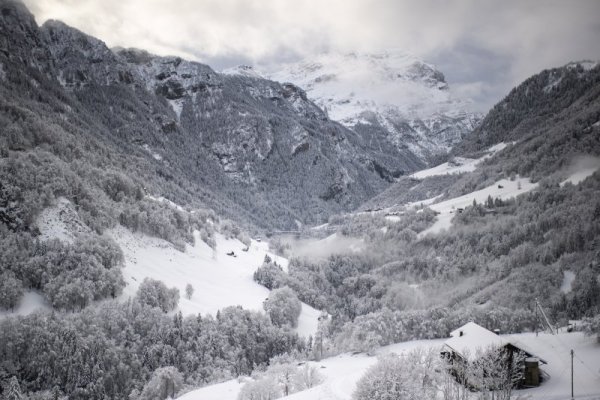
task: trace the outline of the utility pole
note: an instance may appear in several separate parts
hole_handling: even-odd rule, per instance
[[[574,399],[574,384],[573,379],[574,375],[573,366],[574,350],[572,348],[570,352],[571,356],[571,399]]]
[[[538,335],[538,301],[536,297],[535,299],[535,326],[536,338]]]

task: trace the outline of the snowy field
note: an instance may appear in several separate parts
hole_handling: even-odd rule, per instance
[[[428,169],[423,170],[413,173],[410,177],[417,179],[422,179],[433,176],[451,174],[470,172],[474,171],[479,163],[483,159],[473,159],[460,157],[456,157],[452,162],[447,162]]]
[[[288,260],[267,252],[268,243],[253,241],[247,251],[242,251],[246,246],[238,240],[228,240],[220,234],[216,235],[216,250],[211,249],[206,243],[201,241],[197,232],[195,234],[195,246],[186,246],[186,252],[177,251],[170,243],[163,240],[132,232],[123,228],[116,228],[109,233],[121,247],[125,256],[125,266],[123,274],[127,284],[122,295],[124,299],[135,295],[138,287],[145,277],[161,280],[169,287],[177,287],[180,292],[179,310],[185,315],[194,314],[215,314],[220,309],[237,304],[249,310],[262,310],[262,304],[269,294],[269,290],[253,281],[253,273],[262,263],[266,254],[287,270]],[[297,331],[301,335],[307,336],[316,333],[319,311],[303,303]],[[187,283],[194,287],[194,294],[189,300],[184,296]],[[235,257],[226,254],[232,251],[235,253]]]
[[[433,176],[464,173],[475,171],[480,163],[497,152],[506,148],[507,144],[503,143],[499,143],[486,150],[486,154],[480,158],[474,159],[459,157],[455,157],[452,162],[447,162],[439,165],[432,168],[421,170],[409,176],[416,179],[422,179]]]
[[[570,369],[571,363],[570,352],[571,348],[575,351],[574,364],[574,390],[576,397],[586,397],[600,399],[600,345],[595,338],[584,336],[582,333],[563,333],[556,335],[544,333],[537,336],[533,333],[514,335],[517,341],[549,363],[541,368],[551,377],[538,388],[528,389],[517,392],[524,399],[570,399]]]
[[[428,233],[436,233],[451,226],[451,219],[456,208],[463,208],[471,204],[474,198],[479,202],[485,201],[489,195],[506,199],[525,192],[534,188],[538,184],[532,184],[526,179],[520,179],[515,181],[515,185],[503,185],[504,180],[500,181],[489,187],[457,198],[448,200],[442,203],[434,204],[442,195],[403,204],[399,204],[375,211],[363,211],[354,213],[354,215],[383,213],[392,212],[392,209],[402,206],[407,209],[427,206],[441,213],[438,217],[437,223],[421,235]],[[418,171],[409,176],[416,179],[423,179],[434,176],[442,175],[466,173],[475,171],[481,162],[507,147],[506,143],[501,142],[487,149],[482,157],[475,159],[460,157],[455,157],[451,162],[447,162],[431,168]],[[401,220],[401,215],[385,215],[386,220],[393,222],[397,222]],[[523,185],[521,190],[516,187],[517,191],[512,186],[518,186],[519,182]],[[311,228],[316,230],[320,229],[326,225]],[[498,185],[505,186],[499,189]],[[515,145],[516,141],[509,144]]]
[[[435,222],[431,227],[419,233],[419,237],[429,234],[434,234],[446,229],[450,228],[452,219],[457,212],[459,212],[459,208],[463,209],[473,204],[474,199],[479,204],[485,203],[489,195],[494,199],[498,198],[506,200],[535,189],[539,184],[533,183],[527,178],[519,178],[512,181],[507,179],[502,179],[483,189],[438,203],[429,205],[431,209],[439,213]]]
[[[600,345],[594,338],[586,337],[581,333],[562,333],[558,335],[543,333],[536,337],[534,333],[508,335],[513,342],[517,342],[549,363],[541,368],[549,375],[549,379],[537,388],[514,391],[514,398],[524,400],[528,399],[535,400],[570,399],[570,349],[574,349],[576,357],[574,363],[575,379],[574,384],[576,398],[600,399]],[[377,357],[360,354],[345,354],[311,363],[318,368],[324,379],[323,383],[310,389],[290,395],[285,399],[296,400],[350,400],[357,381],[371,365],[376,363]],[[179,398],[183,400],[236,400],[244,379],[237,379],[189,392]],[[378,354],[394,353],[399,354],[418,348],[429,348],[440,349],[445,339],[405,342],[380,348]],[[473,393],[472,397],[476,398],[477,394]]]

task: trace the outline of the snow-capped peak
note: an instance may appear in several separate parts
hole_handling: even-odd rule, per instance
[[[355,124],[360,114],[365,111],[381,112],[393,108],[408,116],[425,117],[440,111],[455,108],[443,74],[432,66],[411,55],[400,52],[388,52],[371,54],[354,52],[345,54],[335,53],[324,54],[297,63],[287,64],[274,70],[266,70],[265,75],[274,80],[282,82],[290,81],[305,89],[310,97],[327,109],[331,118],[350,126]]]
[[[306,90],[307,96],[325,110],[331,119],[340,122],[350,128],[368,125],[385,132],[399,148],[409,148],[418,158],[425,159],[433,154],[445,152],[475,127],[481,116],[468,112],[470,101],[453,97],[443,74],[433,66],[405,52],[395,50],[379,53],[331,53],[323,54],[295,63],[260,68],[262,75],[279,82],[291,82]]]
[[[239,75],[247,77],[263,79],[261,78],[265,78],[251,66],[247,65],[238,65],[238,66],[226,69],[221,71],[222,74],[229,75]]]

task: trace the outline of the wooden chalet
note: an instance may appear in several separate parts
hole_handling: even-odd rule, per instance
[[[547,364],[546,361],[536,356],[517,341],[509,336],[502,336],[482,327],[474,322],[470,322],[450,333],[451,337],[445,342],[441,352],[444,357],[456,366],[453,372],[457,380],[473,389],[477,389],[477,384],[470,381],[466,375],[460,374],[458,370],[464,370],[466,366],[475,364],[483,352],[493,350],[502,350],[508,357],[507,359],[512,361],[515,354],[521,352],[523,356],[519,368],[523,368],[523,378],[514,385],[520,387],[538,387],[543,377],[539,368],[540,364]],[[513,362],[506,363],[506,368],[512,368]]]

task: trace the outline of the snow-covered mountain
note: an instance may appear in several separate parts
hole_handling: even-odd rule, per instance
[[[465,138],[453,146],[445,163],[422,170],[429,156],[445,151],[477,122],[466,101],[453,99],[442,74],[419,60],[402,54],[326,56],[267,75],[245,66],[222,74],[203,64],[132,49],[109,49],[102,41],[54,20],[40,27],[20,0],[0,0],[0,392],[26,398],[134,399],[177,397],[188,400],[251,398],[239,395],[253,386],[279,394],[295,392],[288,399],[351,399],[357,382],[377,360],[363,351],[383,355],[437,347],[449,331],[471,320],[505,333],[530,332],[541,327],[530,305],[543,306],[555,327],[578,319],[577,327],[599,336],[600,309],[600,66],[589,61],[543,71],[512,90]],[[571,348],[577,356],[575,386],[580,397],[600,393],[598,344],[596,338],[573,332],[557,334],[520,334],[519,341],[545,362],[544,371],[552,379],[514,395],[533,399],[566,397],[569,389],[563,372],[572,365]],[[411,364],[434,395],[453,382],[445,364],[422,364],[420,355]],[[296,331],[276,316],[283,311],[298,320]],[[285,303],[271,309],[277,288],[287,292]]]
[[[249,67],[244,74],[220,74],[207,65],[174,57],[160,57],[138,49],[110,49],[102,41],[58,21],[48,21],[39,29],[26,9],[11,9],[6,14],[16,20],[6,25],[10,29],[3,37],[10,37],[10,62],[0,61],[9,78],[24,62],[44,71],[53,91],[81,103],[70,106],[73,113],[85,115],[85,120],[97,125],[91,131],[107,143],[128,154],[139,152],[154,166],[146,171],[157,169],[164,179],[172,180],[184,176],[188,183],[179,185],[197,193],[172,199],[184,203],[197,199],[220,214],[266,228],[274,226],[286,228],[323,222],[332,214],[351,210],[385,188],[398,177],[425,167],[423,161],[407,150],[398,150],[385,135],[362,135],[330,119],[322,109],[308,98],[304,90],[290,82],[283,84],[254,75]],[[153,193],[173,197],[172,192]],[[35,54],[26,50],[36,48]]]
[[[481,115],[470,111],[469,100],[453,97],[443,74],[433,66],[411,55],[398,51],[391,51],[377,54],[357,53],[342,54],[338,53],[324,54],[295,63],[257,68],[260,74],[279,82],[291,82],[306,90],[308,97],[328,112],[330,118],[359,133],[369,134],[384,133],[399,150],[408,150],[424,161],[433,155],[445,153],[473,129],[481,119]],[[245,65],[225,72],[256,76],[257,72]]]

